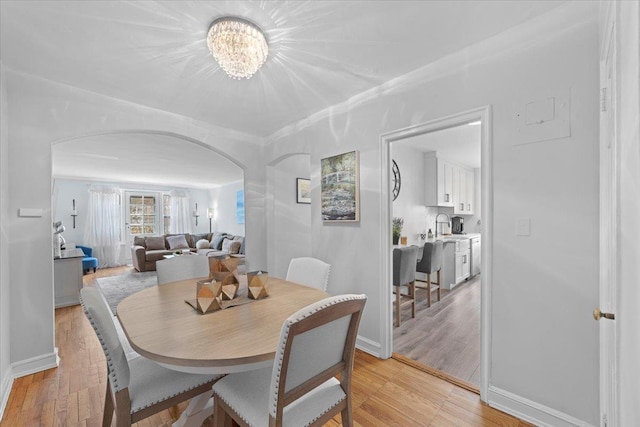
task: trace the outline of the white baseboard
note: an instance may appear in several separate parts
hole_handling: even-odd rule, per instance
[[[57,367],[59,359],[58,356],[58,349],[55,347],[54,352],[13,363],[12,366],[12,370],[13,378],[17,378],[28,375],[45,370]]]
[[[380,358],[381,352],[381,347],[380,343],[375,342],[367,338],[358,335],[356,343],[356,348],[357,348],[376,357]]]
[[[562,412],[501,389],[490,385],[488,392],[487,402],[490,406],[515,416],[523,420],[541,427],[594,427],[593,425]]]
[[[11,371],[10,365],[6,370],[6,371],[1,373],[0,376],[2,379],[0,386],[0,419],[1,421],[5,410],[11,390],[13,384],[14,378]]]

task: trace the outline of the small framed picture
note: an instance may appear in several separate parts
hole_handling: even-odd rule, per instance
[[[296,202],[300,204],[311,204],[310,183],[310,179],[298,178],[296,180]]]

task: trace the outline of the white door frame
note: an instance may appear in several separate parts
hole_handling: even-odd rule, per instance
[[[605,312],[617,313],[617,291],[616,287],[618,268],[618,188],[617,181],[618,171],[616,103],[616,74],[617,66],[615,8],[614,3],[609,3],[606,11],[600,47],[600,149],[600,210],[599,301],[599,309]],[[616,320],[602,319],[599,325],[599,346],[600,426],[618,426],[617,401],[617,377]]]
[[[380,291],[381,311],[380,323],[381,339],[381,358],[390,358],[393,350],[392,302],[390,283],[392,283],[391,252],[391,233],[392,201],[390,196],[391,170],[390,144],[400,140],[478,120],[481,120],[481,201],[482,235],[481,316],[481,333],[480,390],[481,400],[486,401],[490,376],[491,304],[493,229],[492,124],[491,106],[486,106],[390,132],[380,136],[380,162],[381,178],[380,182],[381,210],[380,242],[381,246],[380,275],[383,278]]]

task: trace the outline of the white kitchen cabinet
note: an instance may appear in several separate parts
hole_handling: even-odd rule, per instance
[[[458,239],[453,241],[446,239],[443,254],[442,289],[450,290],[471,276],[470,265],[471,261],[470,254],[470,239]]]
[[[470,215],[474,214],[475,210],[475,177],[473,169],[465,169],[466,179],[466,194],[467,192],[466,203],[467,203],[466,208],[465,214],[469,214]]]
[[[461,252],[456,252],[456,274],[455,283],[458,284],[466,279],[470,277],[470,252],[468,249],[467,251]]]
[[[453,178],[454,185],[453,190],[454,214],[467,214],[467,207],[468,203],[467,198],[467,185],[466,168],[454,164],[453,169]]]
[[[424,154],[425,188],[425,206],[454,207],[453,195],[454,187],[454,172],[455,166],[451,163],[445,160],[436,157],[436,152],[429,152]]]

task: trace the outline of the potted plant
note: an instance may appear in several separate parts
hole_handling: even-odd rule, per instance
[[[398,244],[401,234],[403,226],[404,221],[403,218],[395,217],[394,217],[392,221],[392,230],[393,244],[396,245]]]

